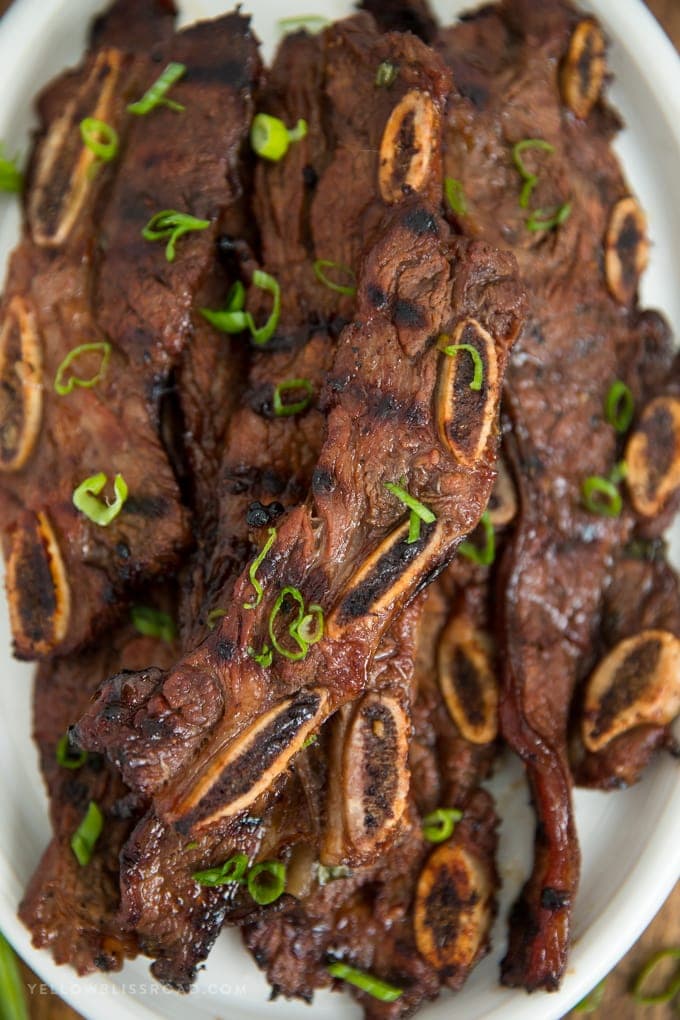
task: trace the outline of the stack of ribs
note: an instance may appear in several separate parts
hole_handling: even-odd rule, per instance
[[[647,257],[644,214],[630,194],[610,145],[621,123],[603,98],[607,45],[598,24],[562,1],[503,0],[441,28],[423,2],[366,1],[361,12],[312,34],[303,28],[283,37],[270,69],[263,68],[248,17],[238,12],[176,32],[171,0],[120,0],[94,24],[84,62],[45,88],[27,180],[22,238],[11,258],[3,302],[0,497],[11,623],[16,656],[40,661],[34,689],[34,735],[50,800],[53,836],[19,909],[35,943],[81,973],[114,970],[142,952],[161,983],[186,993],[224,925],[236,925],[276,994],[311,1001],[316,989],[345,986],[375,1019],[407,1016],[446,987],[456,991],[489,948],[498,892],[498,816],[485,783],[505,742],[525,763],[537,819],[533,868],[512,912],[501,981],[528,990],[557,988],[565,969],[581,860],[571,801],[574,783],[611,790],[638,781],[655,751],[677,751],[669,729],[680,708],[680,591],[662,539],[680,498],[680,368],[663,318],[638,306],[637,285]],[[77,486],[102,471],[108,479],[99,504],[110,505],[114,475],[130,490],[119,512],[103,526],[72,501]],[[71,352],[83,343],[107,348],[105,363],[85,362],[87,381],[61,394],[52,384]],[[202,225],[178,238],[173,254],[147,236],[149,221],[162,210],[192,216]],[[108,162],[82,141],[84,117],[115,130],[119,147]],[[276,159],[256,149],[254,116],[293,134]],[[176,64],[183,68],[166,97],[141,117],[128,109]],[[103,824],[85,863],[73,851],[73,837],[93,803]],[[247,876],[262,864],[284,878],[271,896],[257,897]]]

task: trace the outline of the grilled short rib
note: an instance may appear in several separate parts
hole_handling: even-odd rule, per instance
[[[151,660],[162,666],[171,662],[178,650],[156,638],[142,637],[129,622],[113,632],[105,645],[41,665],[36,676],[33,702],[34,738],[40,753],[41,768],[48,790],[53,838],[45,851],[26,890],[18,913],[31,932],[36,948],[49,947],[57,964],[69,963],[79,974],[120,969],[125,958],[135,956],[138,950],[135,934],[121,930],[118,915],[120,895],[118,855],[140,812],[139,799],[131,798],[117,772],[99,755],[88,755],[84,763],[76,752],[65,753],[66,766],[58,761],[58,746],[87,703],[98,683],[113,670],[138,668]],[[104,828],[88,864],[81,867],[71,847],[71,840],[93,800],[104,814]]]
[[[282,517],[273,547],[257,569],[266,594],[255,610],[242,608],[254,597],[247,573],[237,583],[229,613],[211,637],[168,678],[114,679],[79,725],[79,740],[108,752],[132,783],[156,794],[156,814],[147,821],[151,842],[131,841],[129,893],[139,908],[142,901],[133,892],[144,868],[143,851],[154,857],[153,837],[159,845],[163,823],[179,833],[216,830],[253,802],[285,769],[306,738],[335,707],[359,694],[365,682],[363,664],[397,611],[452,553],[456,543],[473,527],[487,500],[493,474],[495,399],[506,352],[520,324],[523,302],[515,282],[513,262],[486,247],[447,239],[429,196],[440,191],[437,150],[438,96],[421,88],[406,94],[389,117],[382,143],[381,191],[398,203],[361,269],[356,321],[344,330],[324,398],[329,411],[328,437],[313,477],[314,507],[307,505]],[[270,669],[260,667],[253,657],[267,640],[267,621],[285,585],[299,589],[305,604],[325,603],[326,638],[310,648],[303,662],[275,659]],[[169,755],[163,772],[151,764],[140,773],[130,768],[133,746],[147,739],[129,724],[161,727],[178,769],[171,778]],[[402,478],[418,498],[431,505],[438,521],[422,528],[420,539],[408,545],[408,521],[383,484]],[[472,369],[463,359],[452,366],[436,347],[436,338],[443,332],[469,340],[484,360],[484,382],[479,397],[471,396]],[[407,159],[396,145],[399,125],[412,123],[425,158],[409,149]],[[166,958],[162,978],[185,987],[192,974]],[[191,688],[200,691],[198,719],[182,712],[180,702]],[[233,789],[231,760],[253,765]],[[393,446],[394,431],[403,420],[408,421],[408,445]],[[152,920],[162,903],[147,900],[143,907]],[[210,765],[211,746],[220,746],[219,764]],[[325,683],[307,687],[311,677],[324,678]]]
[[[206,27],[190,29],[169,42],[170,4],[120,2],[95,28],[96,45],[81,67],[49,86],[40,99],[41,128],[31,162],[23,240],[11,259],[0,338],[5,406],[2,463],[3,541],[15,652],[22,658],[42,657],[78,647],[118,611],[121,598],[142,579],[173,569],[188,539],[187,520],[175,475],[159,435],[159,405],[174,363],[192,336],[193,303],[214,262],[214,247],[223,212],[239,199],[238,158],[249,128],[249,95],[260,71],[256,47],[246,19],[234,15]],[[210,227],[180,239],[174,263],[166,261],[163,245],[144,240],[141,232],[154,212],[173,207],[206,217]],[[119,514],[105,528],[75,508],[71,497],[80,484],[102,472],[108,480],[99,501],[112,500],[114,476],[122,476],[130,492]],[[172,57],[186,63],[187,73],[172,91],[186,106],[184,114],[160,106],[140,119],[127,111],[127,103],[140,98]],[[118,153],[104,164],[81,139],[80,124],[87,115],[118,132]],[[99,345],[64,372],[95,383],[60,394],[54,387],[55,375],[69,354],[84,343]],[[156,24],[156,43],[148,46]]]
[[[638,407],[649,395],[640,365],[654,350],[659,326],[636,306],[637,279],[645,260],[644,218],[630,194],[610,145],[619,124],[600,94],[605,75],[604,40],[598,25],[558,0],[538,7],[523,0],[511,0],[470,15],[461,25],[441,32],[436,45],[450,66],[463,99],[450,102],[444,143],[446,173],[460,182],[466,203],[465,215],[453,209],[449,215],[468,235],[511,245],[532,298],[532,308],[506,377],[505,407],[511,465],[517,480],[520,508],[518,524],[505,556],[501,581],[499,639],[505,674],[500,716],[503,736],[525,760],[538,816],[534,869],[513,914],[503,979],[506,984],[554,989],[565,969],[569,938],[569,921],[578,882],[579,856],[571,806],[571,776],[567,753],[567,727],[572,693],[592,662],[612,559],[636,526],[629,506],[611,516],[584,505],[584,482],[594,476],[617,488],[621,446],[603,411],[608,392],[616,379],[628,383]],[[669,347],[657,347],[656,370],[669,365]],[[548,149],[531,147],[535,138]]]

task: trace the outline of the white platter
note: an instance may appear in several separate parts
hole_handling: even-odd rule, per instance
[[[498,963],[504,951],[504,914],[522,882],[530,857],[533,819],[519,767],[510,761],[493,784],[503,818],[501,864],[504,881],[503,902],[491,956],[479,966],[455,1001],[447,994],[421,1012],[422,1020],[445,1020],[454,1012],[458,1020],[557,1020],[611,969],[655,914],[680,874],[680,774],[670,760],[657,763],[636,789],[611,795],[578,791],[575,802],[583,855],[583,875],[574,917],[574,942],[567,974],[559,994],[527,994],[498,988]],[[318,994],[312,1010],[297,1002],[268,1003],[268,986],[233,932],[224,932],[189,999],[168,992],[150,979],[144,958],[128,964],[120,975],[79,979],[68,969],[55,967],[48,953],[32,950],[27,932],[16,918],[17,903],[49,837],[45,798],[30,737],[31,668],[13,661],[3,596],[0,616],[0,928],[46,984],[91,1020],[159,1020],[234,1020],[300,1018],[343,1020],[361,1015],[348,996]],[[629,178],[647,211],[653,242],[651,265],[643,285],[643,303],[661,308],[680,334],[680,289],[677,278],[680,244],[680,60],[640,0],[592,0],[587,6],[600,17],[612,40],[611,65],[617,77],[611,94],[629,126],[617,144]],[[104,5],[101,0],[18,0],[0,23],[0,66],[4,71],[0,102],[0,137],[8,143],[8,152],[26,152],[32,119],[31,98],[39,87],[80,55],[91,17]],[[285,15],[311,13],[338,17],[351,12],[351,2],[336,0],[245,0],[268,56],[274,47],[276,20]],[[13,197],[0,197],[0,256],[3,261],[18,236],[18,204]],[[180,3],[183,22],[220,13],[228,7],[226,0],[186,0]],[[472,3],[455,0],[433,4],[444,22]],[[46,986],[36,985],[31,994],[46,994]]]

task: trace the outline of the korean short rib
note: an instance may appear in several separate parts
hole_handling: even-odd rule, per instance
[[[111,633],[108,641],[92,651],[56,659],[41,665],[36,676],[33,707],[34,738],[39,750],[42,773],[48,790],[53,838],[45,851],[28,886],[18,912],[31,933],[36,948],[49,947],[57,964],[69,963],[79,974],[120,969],[125,958],[134,957],[138,951],[135,933],[122,931],[118,918],[120,895],[118,854],[140,814],[139,798],[130,797],[116,770],[99,755],[89,755],[77,768],[78,754],[67,755],[68,768],[58,760],[58,745],[87,704],[98,683],[114,670],[139,668],[148,661],[169,665],[178,650],[156,638],[142,637],[129,622]],[[104,815],[104,828],[86,868],[79,864],[71,847],[71,839],[93,800]]]
[[[41,125],[30,167],[23,238],[11,261],[3,305],[4,323],[1,332],[4,413],[1,498],[10,613],[16,654],[26,658],[42,657],[79,647],[114,616],[133,585],[174,568],[188,539],[187,518],[173,469],[160,438],[160,395],[166,392],[173,368],[193,334],[193,304],[214,263],[214,248],[223,215],[240,196],[239,153],[250,125],[249,95],[259,73],[258,53],[246,19],[236,15],[183,32],[172,41],[171,4],[120,2],[95,26],[95,43],[83,65],[46,89],[39,102]],[[126,481],[130,494],[115,520],[104,528],[73,507],[72,496],[79,484],[102,471],[108,478],[107,497],[116,474]],[[170,207],[208,219],[210,227],[181,239],[175,262],[165,260],[164,246],[143,240],[141,231],[154,213]],[[187,73],[174,90],[189,114],[160,107],[141,119],[127,112],[127,104],[143,95],[170,58],[186,65]],[[91,378],[102,363],[101,345],[110,344],[110,361],[98,384],[60,395],[52,385],[63,359],[83,343],[100,344],[99,360],[76,363]],[[118,131],[118,154],[102,165],[81,138],[80,123],[88,115]],[[174,130],[183,116],[184,131]]]
[[[506,351],[520,325],[522,305],[511,261],[487,248],[448,240],[435,211],[441,192],[438,152],[438,122],[443,80],[438,68],[434,80],[423,73],[384,116],[378,177],[384,201],[394,205],[376,246],[366,255],[359,275],[358,316],[343,332],[323,400],[328,413],[328,435],[313,477],[313,501],[285,515],[277,526],[276,541],[257,569],[266,594],[254,611],[242,608],[253,596],[247,572],[236,583],[230,610],[210,637],[168,677],[114,678],[79,726],[79,740],[106,751],[134,786],[156,795],[154,812],[129,845],[126,865],[131,923],[139,929],[140,910],[157,926],[164,901],[143,896],[143,871],[164,839],[167,850],[175,840],[172,881],[181,866],[185,883],[194,862],[176,854],[184,833],[212,833],[215,859],[230,841],[219,839],[221,824],[229,828],[286,769],[304,741],[336,707],[360,694],[365,684],[364,666],[385,629],[415,591],[444,564],[461,538],[473,528],[487,500],[493,475],[496,399]],[[267,639],[267,619],[283,586],[296,586],[306,604],[320,602],[326,615],[326,635],[300,663],[276,656],[268,669],[253,659]],[[407,488],[436,512],[436,524],[423,527],[419,541],[407,545],[408,521],[383,484],[403,478]],[[435,346],[441,333],[469,340],[484,361],[484,384],[478,397],[470,390],[472,368],[463,359],[450,361]],[[173,750],[162,768],[150,761],[141,773],[129,766],[154,726]],[[193,969],[166,952],[154,971],[165,980],[185,988]],[[181,700],[200,690],[200,705],[184,713]],[[209,895],[188,885],[193,908]],[[409,426],[396,447],[393,436],[403,423]],[[409,147],[409,136],[418,140],[418,154]],[[309,686],[311,677],[323,677],[326,683]],[[234,788],[234,765],[242,777]],[[231,847],[246,837],[231,836]]]
[[[502,968],[505,984],[556,989],[567,962],[570,916],[578,883],[579,853],[572,812],[567,732],[572,693],[594,665],[604,596],[618,572],[612,562],[642,521],[634,499],[617,514],[598,513],[584,504],[583,485],[587,478],[615,479],[623,450],[604,414],[606,396],[616,379],[628,384],[638,408],[652,395],[641,362],[651,360],[657,375],[670,369],[670,346],[657,317],[637,310],[637,279],[645,261],[644,218],[629,191],[610,146],[619,122],[602,98],[605,42],[598,25],[557,0],[537,7],[523,0],[511,0],[470,15],[460,26],[440,32],[436,45],[450,67],[463,98],[449,103],[444,145],[446,173],[460,181],[467,205],[466,215],[450,214],[468,235],[512,247],[531,298],[530,314],[511,361],[504,393],[507,446],[519,493],[520,515],[501,574],[499,637],[504,676],[501,710],[501,733],[525,761],[538,817],[534,870],[512,914],[509,949]],[[538,139],[551,147],[522,152],[524,172],[519,170],[517,143]],[[673,401],[659,430],[672,442],[675,435]],[[536,177],[524,206],[520,200],[529,175]],[[662,471],[666,509],[669,502],[668,466]]]

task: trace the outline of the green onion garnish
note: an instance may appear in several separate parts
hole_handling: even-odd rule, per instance
[[[473,377],[469,385],[469,389],[475,391],[481,390],[484,376],[484,368],[482,359],[480,353],[473,345],[467,344],[455,344],[439,348],[443,353],[449,356],[453,356],[460,352],[466,352],[471,356],[473,363]],[[440,340],[446,339],[443,336]]]
[[[252,280],[254,285],[272,294],[273,298],[272,312],[262,328],[256,328],[250,313],[245,313],[247,321],[254,343],[258,345],[266,344],[274,333],[280,316],[280,288],[276,279],[264,271],[256,270],[253,274]]]
[[[111,353],[111,344],[105,341],[82,344],[71,350],[58,366],[54,381],[54,389],[59,396],[69,395],[75,387],[88,388],[93,387],[102,380],[107,370]],[[100,365],[96,373],[88,378],[84,378],[71,374],[65,379],[65,375],[75,359],[82,355],[86,355],[92,353],[98,353],[101,357]]]
[[[71,848],[81,867],[87,866],[92,856],[95,845],[102,831],[103,825],[103,816],[101,810],[94,801],[90,801],[86,814],[71,839]]]
[[[330,24],[329,19],[319,15],[299,15],[278,19],[277,25],[281,32],[285,33],[289,33],[301,30],[307,30],[311,35],[323,29],[326,25]]]
[[[458,552],[465,557],[482,566],[489,566],[494,563],[495,555],[495,534],[489,511],[484,511],[480,519],[480,524],[484,530],[485,540],[484,546],[480,548],[470,541],[463,541],[458,548]]]
[[[604,408],[605,416],[608,423],[613,426],[616,432],[622,434],[628,430],[634,414],[634,401],[631,391],[627,385],[620,380],[616,380],[611,386],[606,396]]]
[[[75,751],[71,748],[68,731],[60,737],[56,747],[55,757],[58,764],[62,767],[72,770],[80,769],[87,761],[88,755],[86,751]]]
[[[16,165],[18,157],[14,157],[14,160],[6,158],[2,155],[4,146],[0,143],[0,191],[15,193],[21,192],[23,187],[23,175]]]
[[[455,824],[462,819],[463,815],[459,809],[438,808],[422,819],[422,833],[425,840],[431,843],[440,843],[450,838],[454,830]]]
[[[116,130],[105,122],[92,117],[86,117],[80,123],[80,131],[83,142],[101,162],[108,162],[114,159],[118,151],[119,140]]]
[[[583,504],[590,512],[603,516],[616,517],[621,513],[622,505],[622,498],[615,481],[599,476],[590,476],[583,481],[581,489]]]
[[[260,905],[267,905],[279,899],[285,889],[286,875],[286,866],[281,862],[272,860],[262,862],[253,866],[250,870],[247,877],[247,888],[254,901]]]
[[[269,633],[273,648],[286,658],[292,661],[298,661],[305,658],[310,644],[297,632],[305,616],[305,606],[303,598],[298,588],[287,586],[282,589],[277,598],[269,618]],[[288,632],[297,645],[297,651],[292,651],[283,647],[275,634],[274,625],[277,617],[285,601],[289,597],[294,600],[298,608],[297,618],[289,625]]]
[[[196,872],[192,874],[192,878],[200,885],[214,887],[232,883],[242,883],[248,866],[248,858],[245,853],[239,852],[227,860],[219,867]]]
[[[29,1015],[27,1007],[24,989],[24,984],[19,967],[17,958],[12,948],[3,935],[0,932],[0,1015],[3,1020],[29,1020]]]
[[[247,646],[247,652],[252,659],[265,669],[272,665],[273,658],[273,651],[266,645],[264,645],[261,653],[257,653],[252,646]]]
[[[228,610],[220,608],[215,608],[209,612],[206,619],[206,623],[209,629],[213,630],[217,624],[218,620],[226,616]]]
[[[171,644],[177,636],[177,629],[171,616],[167,613],[150,607],[138,605],[131,608],[131,619],[134,627],[141,635],[159,638]]]
[[[327,970],[330,975],[351,984],[381,1001],[386,1002],[392,1002],[396,1000],[403,994],[403,990],[367,973],[339,961],[327,965]]]
[[[519,201],[520,208],[528,208],[530,197],[538,180],[537,175],[528,170],[521,157],[521,153],[527,150],[534,149],[544,151],[550,154],[554,153],[554,146],[543,139],[524,139],[514,145],[512,151],[513,161],[524,182]]]
[[[145,115],[161,104],[173,110],[181,112],[186,108],[181,104],[166,98],[166,94],[169,90],[186,72],[186,66],[180,63],[170,62],[159,77],[144,94],[141,99],[127,106],[127,111],[136,115]]]
[[[313,271],[318,281],[331,290],[341,294],[350,296],[356,294],[356,277],[354,271],[349,267],[331,260],[318,259],[313,262]],[[353,281],[352,283],[343,284],[335,282],[328,278],[324,271],[326,269],[331,269]]]
[[[251,128],[250,137],[251,145],[256,154],[271,161],[279,161],[286,154],[291,143],[302,140],[307,135],[307,122],[303,119],[299,119],[294,129],[289,130],[279,118],[263,113],[259,113],[254,117]]]
[[[401,485],[394,483],[384,483],[387,490],[396,497],[410,509],[409,530],[407,544],[411,544],[419,539],[421,522],[432,524],[436,519],[434,512],[414,497]]]
[[[237,334],[249,328],[255,344],[260,345],[266,344],[275,331],[280,315],[280,288],[276,279],[264,271],[256,270],[252,279],[254,285],[273,294],[273,303],[270,315],[263,327],[257,329],[251,314],[242,310],[245,299],[245,290],[239,281],[231,288],[227,296],[227,305],[223,311],[215,311],[205,308],[199,309],[204,318],[219,330],[231,334]]]
[[[256,558],[251,564],[249,570],[249,579],[255,591],[256,595],[254,601],[247,603],[243,603],[243,608],[248,610],[257,608],[262,600],[263,594],[263,588],[256,576],[257,571],[276,540],[277,532],[275,528],[268,528],[268,538],[262,549]]]
[[[606,982],[606,978],[600,982],[581,1000],[573,1007],[573,1013],[590,1013],[595,1011],[602,1003],[604,997]]]
[[[384,61],[379,65],[376,73],[375,82],[375,86],[389,88],[395,81],[398,73],[398,69],[396,65],[388,61]]]
[[[184,235],[190,232],[206,230],[210,225],[210,220],[199,219],[190,215],[174,210],[162,210],[152,217],[142,231],[143,238],[149,241],[168,240],[165,251],[166,259],[169,263],[174,261],[177,241]]]
[[[279,417],[286,416],[292,416],[305,410],[311,402],[314,389],[309,379],[301,378],[286,380],[276,385],[273,395],[273,406],[274,414]],[[281,395],[287,391],[304,390],[306,395],[296,402],[284,403]]]
[[[462,182],[454,178],[446,176],[444,180],[444,187],[445,195],[450,207],[457,215],[462,216],[467,213],[467,204]]]
[[[661,962],[667,959],[680,960],[680,947],[670,947],[661,950],[652,955],[637,976],[632,987],[631,993],[635,1001],[642,1005],[653,1005],[664,1004],[671,1001],[680,991],[680,969],[677,969],[666,988],[655,994],[644,994],[643,988],[648,978]]]
[[[548,211],[540,209],[533,211],[526,222],[527,229],[534,232],[552,229],[564,223],[568,218],[572,210],[572,202],[566,202],[561,206],[551,215]]]
[[[302,745],[302,750],[306,749],[313,745],[317,743],[318,739],[318,735],[315,733],[311,733],[305,740]]]
[[[75,489],[72,499],[74,506],[93,522],[101,526],[107,526],[117,517],[126,501],[128,494],[128,487],[122,475],[117,474],[114,479],[114,486],[115,500],[112,504],[105,503],[97,498],[107,484],[108,479],[105,473],[101,472],[87,478]]]

